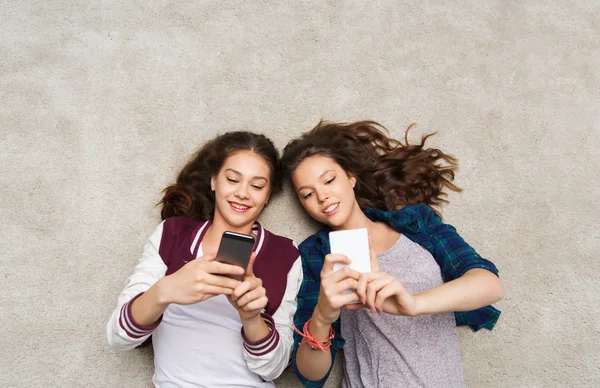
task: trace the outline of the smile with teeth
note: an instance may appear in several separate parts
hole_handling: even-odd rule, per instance
[[[240,204],[232,202],[229,202],[230,205],[233,210],[239,212],[243,212],[247,211],[251,207]]]
[[[339,204],[340,203],[334,203],[326,208],[323,212],[327,214],[332,212],[336,210],[338,208]]]

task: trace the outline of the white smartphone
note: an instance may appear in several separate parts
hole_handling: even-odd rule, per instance
[[[368,233],[366,228],[357,229],[338,231],[333,231],[329,233],[331,253],[342,254],[346,256],[351,260],[351,264],[334,263],[334,272],[347,266],[361,273],[367,272],[371,272],[370,252],[369,248]],[[347,294],[353,291],[347,290],[341,294]],[[349,304],[360,303],[358,300]]]
[[[352,261],[349,265],[338,263],[334,264],[334,272],[346,266],[347,266],[359,272],[370,272],[371,268],[369,247],[368,236],[368,232],[366,228],[337,231],[333,231],[329,233],[331,253],[342,254],[348,257]]]

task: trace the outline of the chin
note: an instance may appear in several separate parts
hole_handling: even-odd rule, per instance
[[[322,217],[316,218],[316,220],[329,227],[333,229],[334,228],[339,227],[344,224],[343,219],[343,217],[338,217],[339,215],[337,214],[331,217]]]
[[[255,218],[247,217],[242,217],[236,216],[238,217],[231,217],[231,216],[226,219],[227,223],[233,227],[242,227],[250,223],[253,223],[254,219]]]
[[[248,224],[252,224],[257,220],[258,216],[259,215],[255,212],[250,213],[252,214],[229,214],[227,220],[231,225],[236,227],[240,227],[244,226]]]

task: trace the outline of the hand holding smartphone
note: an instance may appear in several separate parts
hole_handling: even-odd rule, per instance
[[[339,254],[343,254],[351,260],[350,264],[335,263],[333,269],[336,271],[347,266],[356,271],[362,273],[367,272],[371,272],[371,263],[370,256],[368,232],[366,228],[337,231],[333,231],[329,233],[331,253]],[[352,290],[346,290],[341,294],[347,294],[352,292]],[[352,303],[360,303],[360,301],[355,301]]]
[[[216,261],[228,264],[240,266],[246,270],[254,247],[255,239],[253,236],[244,234],[226,231],[223,235],[221,240],[216,258]],[[238,280],[243,280],[244,275],[225,275]]]

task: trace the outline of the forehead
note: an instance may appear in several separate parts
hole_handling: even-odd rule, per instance
[[[302,161],[295,170],[292,177],[293,182],[296,187],[318,180],[323,173],[329,170],[333,170],[336,172],[342,171],[341,166],[330,157],[321,155],[314,155],[307,158]]]
[[[242,151],[237,151],[228,156],[225,160],[221,169],[221,171],[228,169],[233,169],[245,175],[254,176],[260,176],[268,178],[271,173],[270,167],[266,160],[261,156],[253,151],[244,150]]]

